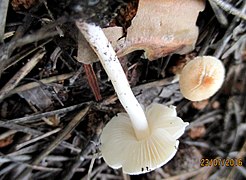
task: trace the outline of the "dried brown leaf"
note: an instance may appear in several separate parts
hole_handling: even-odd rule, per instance
[[[9,145],[13,142],[13,139],[14,135],[11,135],[1,140],[0,141],[0,148],[1,148],[5,147]]]
[[[191,128],[191,129],[188,134],[191,138],[192,139],[196,139],[201,138],[206,134],[206,130],[204,126],[198,126],[200,127],[195,127]]]
[[[21,7],[25,7],[23,8],[28,9],[33,6],[39,1],[37,0],[12,0],[11,4],[14,10],[19,10]]]
[[[77,60],[85,64],[88,64],[99,61],[97,56],[92,49],[89,44],[85,39],[81,33],[79,33],[78,38],[78,47]],[[116,27],[112,27],[104,28],[103,30],[106,36],[112,45],[115,50],[119,49],[121,44],[123,40],[119,40],[123,35],[123,31],[121,27],[114,26]]]
[[[196,22],[199,12],[203,10],[205,5],[203,0],[164,0],[140,0],[137,13],[132,21],[132,25],[127,29],[126,41],[124,45],[124,48],[117,52],[118,56],[123,56],[136,50],[145,50],[146,55],[149,60],[153,60],[162,57],[171,53],[175,53],[184,54],[193,50],[198,36],[198,27],[196,26]]]

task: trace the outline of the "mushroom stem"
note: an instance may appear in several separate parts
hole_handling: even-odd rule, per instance
[[[95,25],[84,22],[77,21],[76,24],[80,31],[84,36],[90,45],[97,55],[106,72],[112,83],[120,101],[129,116],[137,138],[139,140],[143,139],[149,135],[149,128],[147,120],[144,111],[135,97],[131,89],[127,79],[120,63],[113,48],[100,27]]]

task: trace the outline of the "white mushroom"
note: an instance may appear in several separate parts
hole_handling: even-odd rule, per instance
[[[102,155],[107,164],[114,169],[123,168],[123,172],[129,174],[139,174],[148,172],[160,167],[168,162],[176,154],[179,143],[178,138],[184,133],[185,127],[189,124],[183,122],[181,118],[177,117],[175,107],[168,107],[163,105],[157,104],[153,104],[147,107],[146,114],[149,126],[150,134],[143,139],[139,140],[136,136],[129,117],[126,113],[119,113],[117,116],[113,117],[103,130],[101,137],[101,141],[102,145],[101,147]]]
[[[174,107],[169,108],[165,106],[156,104],[148,107],[145,113],[136,99],[130,87],[120,63],[111,45],[105,36],[101,28],[92,24],[77,21],[76,24],[91,46],[99,58],[114,87],[120,101],[127,113],[120,113],[107,124],[102,133],[101,138],[102,147],[101,149],[103,157],[107,164],[113,168],[123,168],[123,172],[131,174],[138,174],[147,172],[163,165],[173,157],[177,151],[178,143],[177,139],[184,133],[185,127],[189,124],[183,122],[182,119],[178,118]]]
[[[192,60],[184,66],[180,75],[180,79],[179,82],[180,86],[180,90],[184,97],[192,101],[200,101],[208,98],[215,94],[220,88],[224,82],[225,70],[223,63],[218,59],[214,57],[210,56],[199,56]]]

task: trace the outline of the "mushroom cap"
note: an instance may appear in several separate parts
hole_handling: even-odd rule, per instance
[[[113,117],[103,130],[101,137],[101,150],[103,158],[107,164],[111,167],[115,169],[122,168],[124,173],[131,174],[140,174],[148,172],[160,167],[168,162],[176,154],[179,143],[178,138],[183,134],[188,123],[183,122],[181,118],[177,117],[177,114],[174,106],[168,107],[164,105],[158,104],[153,104],[146,108],[146,115],[149,125],[150,131],[150,135],[144,139],[140,140],[137,139],[129,117],[126,113],[119,113],[117,116]]]
[[[224,80],[225,74],[225,70],[224,66],[222,62],[216,58],[211,56],[199,56],[194,59],[184,66],[184,67],[181,73],[179,82],[180,86],[180,90],[184,97],[192,101],[200,101],[208,98],[215,94],[219,89],[222,85]]]

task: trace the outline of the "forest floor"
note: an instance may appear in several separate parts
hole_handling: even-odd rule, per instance
[[[198,16],[199,36],[194,51],[184,55],[173,54],[153,61],[149,61],[143,57],[141,51],[134,52],[120,59],[134,93],[141,104],[146,107],[153,102],[176,106],[179,117],[189,124],[183,136],[179,139],[180,143],[178,152],[174,158],[164,166],[146,174],[135,176],[124,175],[121,170],[115,170],[109,167],[100,156],[100,146],[99,139],[102,129],[111,118],[119,112],[124,111],[107,76],[99,62],[87,65],[77,61],[78,45],[77,41],[78,31],[73,21],[54,15],[55,3],[51,4],[44,0],[40,1],[30,0],[11,1],[1,0],[0,6],[0,42],[0,179],[94,179],[167,179],[171,180],[186,179],[242,179],[246,178],[246,74],[246,21],[240,15],[245,17],[246,2],[242,0],[226,0],[239,14],[233,15],[217,6],[216,17],[208,1],[205,10]],[[225,64],[226,72],[224,84],[216,94],[207,100],[195,102],[185,99],[180,92],[178,82],[173,82],[174,75],[186,61],[198,55],[209,55],[218,57]],[[119,21],[124,21],[124,16],[118,17]],[[220,158],[225,164],[217,164]]]

